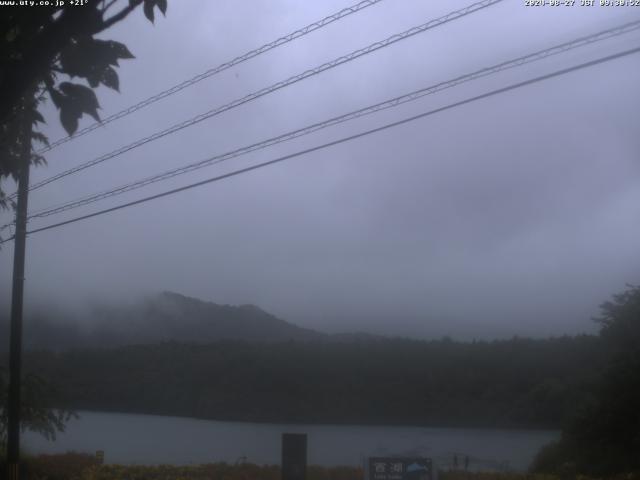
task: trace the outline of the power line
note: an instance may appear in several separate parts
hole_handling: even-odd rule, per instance
[[[315,31],[382,1],[383,0],[365,0],[345,8],[316,22],[310,24],[264,45],[208,70],[156,94],[129,107],[111,115],[99,122],[94,123],[78,131],[74,135],[60,138],[37,152],[41,154],[95,130],[100,127],[129,115],[158,101],[228,69]]]
[[[570,50],[634,31],[640,28],[640,20],[621,25],[567,42],[504,62],[424,88],[363,108],[274,137],[193,163],[101,192],[32,213],[28,218],[42,218],[86,205],[180,175],[225,161],[290,140],[315,132],[319,130],[416,100],[425,96],[474,80],[509,69],[544,59]]]
[[[276,83],[219,107],[172,126],[164,130],[138,140],[130,144],[36,183],[29,188],[34,190],[62,178],[98,164],[153,141],[191,126],[273,92],[368,54],[441,25],[463,17],[502,1],[504,0],[482,0],[466,7],[452,12],[446,15],[374,43],[328,62],[282,81]]]
[[[333,141],[258,164],[184,186],[105,209],[29,231],[28,235],[52,229],[143,203],[235,176],[255,170],[323,149],[399,126],[448,110],[533,84],[617,59],[640,52],[640,46],[632,49],[621,52],[547,74],[501,88],[438,108],[410,117]],[[10,238],[1,242],[5,243],[13,238]]]

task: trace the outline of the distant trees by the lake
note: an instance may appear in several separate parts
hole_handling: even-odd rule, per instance
[[[594,380],[604,365],[605,352],[595,336],[541,340],[519,339],[504,341],[462,343],[446,340],[428,342],[396,339],[381,339],[347,342],[305,342],[257,343],[226,341],[205,345],[170,343],[121,347],[114,349],[88,349],[54,353],[45,351],[27,353],[26,362],[30,370],[58,385],[57,405],[78,409],[189,416],[222,420],[296,422],[559,428],[592,389]]]
[[[280,335],[300,334],[300,340],[280,341],[273,335],[270,342],[227,340],[205,343],[170,342],[103,348],[76,348],[63,351],[39,350],[24,354],[31,393],[26,395],[28,427],[49,435],[63,427],[65,417],[47,417],[50,406],[64,409],[57,413],[67,415],[69,409],[172,415],[235,421],[481,427],[562,428],[562,439],[540,451],[533,468],[539,472],[603,475],[640,471],[640,287],[631,287],[601,306],[600,335],[540,339],[514,338],[510,340],[459,342],[448,339],[424,341],[353,335],[337,338],[308,331],[303,332],[252,307],[233,311],[232,307],[204,306],[190,299],[178,298],[199,318],[193,325],[202,325],[210,313],[224,314],[229,307],[245,326],[266,318]],[[5,395],[6,375],[0,373],[0,400]]]

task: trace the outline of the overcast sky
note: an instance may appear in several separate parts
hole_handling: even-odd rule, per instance
[[[629,283],[640,283],[640,87],[640,58],[638,54],[438,114],[400,127],[170,197],[28,237],[25,299],[29,305],[129,298],[167,289],[218,303],[255,304],[295,324],[332,332],[356,330],[433,338],[448,335],[459,339],[570,334],[596,330],[591,319],[600,303]],[[521,55],[640,18],[640,7],[524,7],[524,0],[506,1],[333,69],[33,192],[29,206],[39,209],[195,161]],[[351,4],[348,0],[269,0],[235,1],[171,0],[167,16],[150,25],[140,10],[102,36],[126,43],[137,58],[120,63],[121,94],[100,87],[98,94],[105,116]],[[47,153],[48,166],[32,170],[32,183],[258,89],[471,3],[457,0],[384,0],[379,4],[200,83],[146,109]],[[639,31],[477,81],[383,112],[77,210],[31,223],[32,229],[300,150],[545,73],[640,45]],[[4,245],[0,253],[2,309],[9,310],[13,245]],[[55,111],[48,106],[46,132],[52,140],[64,135]]]

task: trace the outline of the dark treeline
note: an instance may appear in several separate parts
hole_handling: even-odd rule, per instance
[[[560,440],[545,447],[538,455],[533,466],[536,471],[547,473],[561,473],[563,477],[572,477],[581,472],[596,477],[640,471],[640,286],[629,285],[626,291],[615,295],[601,305],[601,315],[596,319],[600,326],[601,348],[607,352],[606,369],[597,377],[592,395],[582,402],[571,420],[564,426]]]
[[[239,341],[223,341],[205,345],[178,343],[130,346],[108,349],[87,349],[62,352],[28,352],[25,358],[27,369],[51,381],[58,389],[57,405],[77,409],[185,416],[225,420],[283,422],[428,425],[452,426],[557,428],[562,426],[592,389],[594,380],[607,362],[597,337],[581,336],[541,340],[515,339],[504,341],[462,343],[449,340],[423,341],[392,339],[345,342],[300,342],[254,343]]]

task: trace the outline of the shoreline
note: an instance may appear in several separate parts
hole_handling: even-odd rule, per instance
[[[391,428],[404,429],[409,428],[433,430],[473,430],[486,432],[493,431],[499,432],[550,433],[561,433],[561,427],[550,428],[515,426],[494,426],[431,424],[427,425],[406,423],[351,423],[347,422],[341,423],[336,422],[328,423],[308,421],[304,422],[293,421],[247,420],[212,418],[181,415],[146,413],[131,411],[100,410],[86,409],[70,409],[80,416],[84,413],[126,416],[139,416],[181,420],[187,420],[244,425],[278,426],[315,427],[343,427],[366,428]]]

